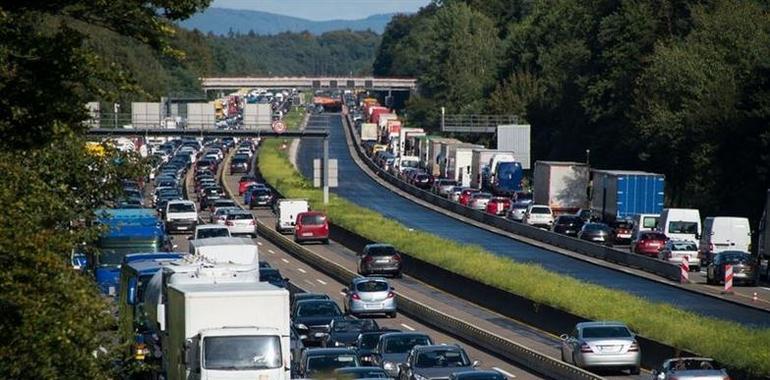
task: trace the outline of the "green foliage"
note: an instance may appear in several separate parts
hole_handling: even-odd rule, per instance
[[[537,265],[523,264],[491,253],[480,247],[462,244],[427,233],[410,229],[369,209],[358,206],[331,193],[329,205],[322,204],[322,193],[292,167],[285,149],[279,149],[282,141],[273,139],[264,142],[258,153],[259,170],[266,180],[287,198],[308,198],[314,209],[325,210],[332,222],[374,241],[390,243],[403,252],[472,279],[590,319],[625,321],[635,331],[643,336],[665,342],[677,347],[717,358],[720,362],[758,374],[770,374],[770,350],[766,343],[770,336],[770,329],[757,329],[747,328],[735,323],[701,316],[680,309],[670,304],[654,303],[621,291],[609,289],[550,272]],[[300,118],[294,118],[292,125]]]

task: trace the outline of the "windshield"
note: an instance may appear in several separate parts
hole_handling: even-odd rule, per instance
[[[658,224],[659,217],[654,217],[651,216],[647,217],[643,217],[642,220],[642,225],[644,228],[651,229],[657,228]]]
[[[679,221],[669,222],[669,233],[690,234],[696,234],[698,230],[698,226],[697,222]]]
[[[168,205],[168,212],[195,212],[195,208],[194,204],[190,203],[172,203]]]
[[[102,266],[118,266],[122,263],[123,258],[126,254],[144,252],[156,252],[160,250],[160,239],[140,240],[130,238],[110,237],[105,238],[100,238],[99,245],[100,252],[98,256],[98,263]]]
[[[379,339],[382,334],[380,333],[375,333],[373,334],[362,334],[358,348],[363,349],[374,349],[379,341]]]
[[[427,336],[404,336],[400,337],[394,337],[386,339],[384,351],[386,353],[405,353],[412,349],[415,345],[430,345],[431,342]]]
[[[531,213],[534,214],[551,214],[551,212],[550,208],[546,207],[534,207],[531,209]]]
[[[729,264],[737,264],[746,263],[750,262],[751,256],[747,254],[735,253],[729,254],[723,254],[721,259],[722,263]]]
[[[582,333],[582,338],[626,338],[631,337],[630,331],[624,326],[602,326],[600,327],[589,327],[583,328]]]
[[[387,283],[383,281],[367,281],[363,282],[359,282],[356,286],[356,290],[360,292],[380,292],[388,290],[389,287]]]
[[[653,240],[666,240],[666,236],[664,234],[656,233],[648,233],[646,234],[642,234],[640,238],[640,239]]]
[[[563,224],[570,223],[579,223],[583,221],[579,217],[573,216],[561,216],[557,219],[557,223],[565,223]]]
[[[356,367],[357,363],[356,356],[352,355],[330,355],[328,356],[317,356],[309,357],[308,361],[306,377],[313,378],[315,374],[328,372],[332,372],[334,369],[348,367]]]
[[[445,350],[434,350],[421,353],[416,359],[415,366],[419,368],[446,367],[459,367],[470,366],[470,361],[462,351],[455,349],[449,349]]]
[[[200,239],[210,238],[217,237],[230,237],[229,229],[225,228],[204,228],[198,230],[197,234],[197,238]]]
[[[282,366],[280,340],[278,336],[223,336],[221,337],[205,337],[203,344],[203,367],[207,369],[232,370],[246,370],[278,368]]]
[[[406,160],[402,161],[401,161],[400,165],[405,168],[417,168],[419,163],[418,161]]]
[[[693,359],[681,358],[677,360],[671,360],[668,365],[668,368],[675,371],[705,370],[710,370],[716,368],[713,361],[709,359]]]
[[[316,303],[312,303],[305,305],[300,305],[296,315],[302,317],[325,316],[337,316],[342,315],[336,303],[332,302],[318,302]]]

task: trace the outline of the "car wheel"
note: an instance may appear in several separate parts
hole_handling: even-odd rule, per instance
[[[564,352],[563,347],[561,350],[560,348],[560,353],[562,363],[563,362],[568,363],[564,354]]]
[[[713,285],[713,280],[712,280],[709,272],[707,272],[706,281],[707,284],[709,285]]]
[[[329,239],[323,239],[322,242],[322,244],[327,245],[329,244]]]
[[[399,272],[396,273],[394,277],[398,279],[404,278],[403,277],[403,273],[399,271]]]
[[[387,313],[388,318],[396,318],[397,314],[397,312],[389,312],[391,313]]]
[[[573,351],[572,356],[572,364],[579,367],[579,366],[576,359],[575,354]]]
[[[639,375],[640,373],[640,367],[636,366],[630,368],[630,374],[633,375]]]

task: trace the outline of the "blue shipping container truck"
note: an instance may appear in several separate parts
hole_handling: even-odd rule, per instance
[[[490,178],[491,174],[488,169],[482,173],[483,179],[483,184],[488,184],[489,186],[484,189],[495,195],[502,196],[512,196],[514,193],[522,190],[522,181],[524,174],[522,166],[520,162],[500,162],[495,165],[497,165],[494,178]]]
[[[665,176],[661,174],[633,171],[601,170],[592,170],[591,208],[594,215],[601,215],[605,222],[609,222],[620,219],[630,218],[638,214],[660,214],[664,206],[664,192]]]

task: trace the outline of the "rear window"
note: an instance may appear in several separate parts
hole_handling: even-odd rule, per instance
[[[210,238],[217,237],[229,237],[230,235],[228,228],[206,228],[198,230],[197,237],[200,239]]]
[[[671,244],[671,247],[672,251],[696,251],[697,247],[694,242],[676,242]]]
[[[551,212],[550,208],[546,207],[534,207],[531,209],[531,213],[534,214],[551,214]]]
[[[558,223],[577,223],[582,221],[583,220],[576,216],[561,216],[557,219],[558,221]]]
[[[743,264],[751,262],[751,256],[747,254],[735,253],[736,254],[730,253],[732,254],[723,254],[721,259],[722,263],[731,264]]]
[[[326,218],[324,215],[313,214],[311,215],[303,215],[301,218],[301,224],[306,225],[321,225],[325,224]]]
[[[362,292],[380,292],[388,290],[389,287],[387,283],[382,281],[364,281],[366,282],[361,282],[356,285],[356,290]]]
[[[583,328],[582,337],[585,338],[626,338],[631,337],[630,331],[624,326],[602,326],[600,327],[589,327]]]
[[[376,247],[370,247],[368,250],[368,254],[375,256],[391,256],[396,254],[396,251],[394,247],[390,246],[380,246]]]
[[[168,205],[168,208],[169,212],[195,212],[195,208],[194,204],[188,203],[173,203]]]
[[[669,222],[669,233],[692,234],[696,234],[698,229],[698,225],[696,222],[678,221]]]
[[[230,213],[232,214],[228,214],[228,219],[231,220],[244,220],[253,219],[253,217],[251,214],[243,213]]]
[[[658,233],[646,233],[641,235],[641,239],[654,240],[666,240],[666,236],[664,234]]]

